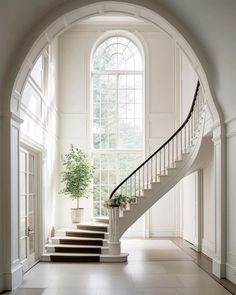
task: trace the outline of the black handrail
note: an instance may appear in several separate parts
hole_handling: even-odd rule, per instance
[[[112,199],[113,196],[116,191],[131,177],[142,167],[154,156],[160,151],[176,136],[185,126],[188,122],[191,117],[192,112],[193,112],[197,97],[200,85],[200,84],[199,80],[198,80],[195,92],[194,97],[189,113],[187,117],[183,123],[171,137],[156,151],[150,156],[141,164],[129,175],[112,191],[109,198]]]

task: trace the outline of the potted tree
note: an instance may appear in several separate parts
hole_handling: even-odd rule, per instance
[[[87,155],[82,151],[72,145],[71,144],[69,152],[65,154],[65,157],[63,161],[64,170],[62,173],[62,182],[64,183],[64,187],[61,192],[67,195],[72,199],[77,201],[77,208],[71,208],[72,223],[78,223],[82,221],[83,212],[84,208],[80,208],[79,202],[80,198],[84,197],[88,198],[89,185],[93,175],[93,167],[90,162]]]

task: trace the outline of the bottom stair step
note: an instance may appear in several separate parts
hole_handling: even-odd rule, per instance
[[[101,248],[83,247],[78,248],[74,247],[55,247],[55,253],[94,253],[101,254]]]
[[[116,263],[127,262],[128,253],[121,253],[120,255],[116,255],[102,254],[101,255],[97,254],[80,254],[60,253],[46,253],[41,256],[41,261],[48,262],[55,262],[76,263],[91,263],[95,262],[97,263],[101,262],[106,263]]]
[[[59,254],[51,254],[49,255],[51,263],[52,262],[65,262],[70,263],[87,262],[100,262],[100,255],[92,254],[87,255],[85,254],[62,254],[57,253]]]

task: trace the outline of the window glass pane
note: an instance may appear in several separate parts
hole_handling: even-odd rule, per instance
[[[21,261],[25,259],[26,259],[27,255],[27,238],[21,238],[20,241],[20,259]]]
[[[43,75],[42,77],[43,69],[43,59],[42,55],[41,55],[36,62],[32,70],[30,75],[34,81],[38,86],[38,87],[42,89],[43,83]]]
[[[23,92],[22,99],[22,103],[27,106],[28,109],[34,114],[38,117],[41,118],[42,112],[42,100],[38,92],[31,86],[29,82],[27,82]]]
[[[135,71],[142,71],[142,58],[136,45],[130,40],[121,36],[114,36],[101,43],[95,51],[93,59],[93,67],[94,71],[92,75],[93,99],[93,144],[94,152],[93,157],[95,170],[94,175],[93,186],[94,190],[93,195],[94,200],[93,213],[94,216],[107,216],[107,209],[103,207],[103,203],[109,196],[113,190],[128,174],[134,170],[141,161],[143,156],[143,96],[143,74]]]

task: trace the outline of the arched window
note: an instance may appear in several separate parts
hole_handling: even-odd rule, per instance
[[[144,147],[144,136],[143,117],[144,113],[143,92],[143,59],[140,51],[136,45],[128,38],[121,36],[112,36],[101,43],[96,49],[93,56],[92,65],[92,89],[93,111],[93,126],[92,130],[93,136],[92,149],[95,169],[93,185],[94,185],[93,212],[93,216],[107,216],[107,210],[103,207],[103,203],[117,184],[121,182],[143,159]]]

